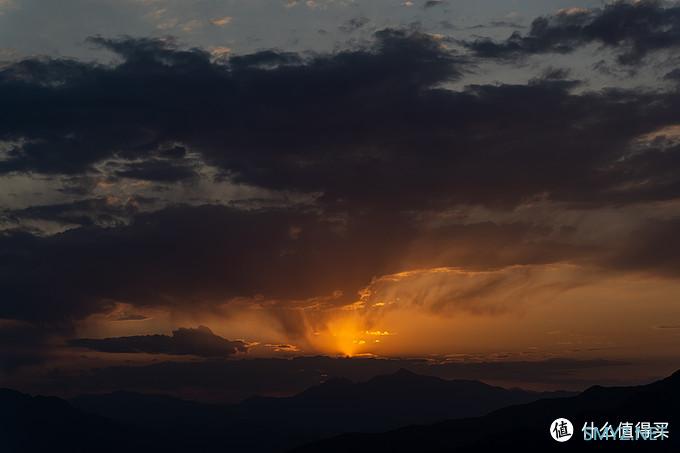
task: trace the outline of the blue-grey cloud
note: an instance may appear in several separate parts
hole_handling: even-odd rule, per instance
[[[562,10],[554,15],[541,17],[534,20],[527,34],[516,32],[504,41],[495,41],[485,38],[465,42],[464,45],[480,57],[512,60],[530,55],[549,53],[568,53],[588,44],[593,43],[615,50],[618,62],[625,65],[637,65],[649,54],[659,50],[677,49],[680,45],[680,6],[656,0],[618,1],[608,4],[600,9],[571,8]]]

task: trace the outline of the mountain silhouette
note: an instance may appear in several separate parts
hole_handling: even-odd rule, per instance
[[[510,450],[527,452],[566,451],[648,451],[653,452],[680,451],[677,431],[680,403],[680,372],[652,384],[629,387],[593,387],[575,396],[558,393],[538,393],[504,389],[473,381],[451,381],[401,371],[358,383],[335,378],[288,398],[251,398],[237,405],[210,405],[159,395],[147,395],[127,392],[77,397],[70,402],[54,397],[31,396],[10,390],[0,390],[0,451],[10,453],[57,452],[230,452],[280,452],[288,450],[296,453],[371,452],[485,452]],[[669,439],[661,441],[584,441],[580,427],[591,421],[598,427],[607,422],[615,426],[620,422],[669,422]],[[568,418],[574,425],[574,438],[564,443],[556,443],[549,434],[550,423],[557,418]],[[504,404],[515,404],[477,417],[470,415]],[[431,423],[428,419],[449,420]],[[377,432],[386,425],[387,431]]]
[[[215,405],[188,401],[168,396],[123,392],[79,396],[67,402],[56,398],[34,397],[10,391],[0,393],[0,412],[7,419],[19,414],[14,421],[15,429],[4,434],[16,440],[12,451],[58,451],[63,441],[64,451],[78,451],[78,445],[95,445],[97,440],[110,437],[112,432],[126,433],[122,436],[115,435],[117,442],[107,446],[112,451],[125,447],[126,451],[190,451],[279,452],[344,432],[379,432],[413,424],[433,423],[440,420],[481,415],[505,406],[537,400],[541,398],[567,396],[567,392],[534,392],[506,389],[468,380],[446,380],[400,370],[395,373],[356,383],[345,379],[331,379],[291,397],[253,397],[235,405]],[[46,429],[62,434],[48,442],[49,449],[27,449],[32,432],[45,432]],[[13,398],[21,403],[11,406],[3,402]],[[83,437],[80,426],[87,427],[87,436]],[[51,414],[48,422],[43,414]]]
[[[351,433],[324,440],[293,450],[296,453],[320,453],[349,452],[357,453],[468,452],[495,452],[509,450],[527,452],[566,451],[623,451],[680,452],[680,370],[667,378],[647,385],[628,387],[608,387],[595,386],[574,397],[544,399],[530,403],[503,408],[485,416],[440,422],[425,426],[411,426],[383,433]],[[582,432],[583,425],[590,422],[599,428],[608,422],[616,428],[620,422],[669,422],[669,438],[665,440],[637,440],[629,441],[613,440],[585,441]],[[558,418],[568,418],[574,425],[574,436],[564,443],[557,443],[550,435],[550,427],[553,420]]]
[[[117,423],[99,416],[84,413],[63,400],[55,397],[31,396],[7,389],[0,389],[0,451],[9,453],[40,452],[63,452],[82,453],[95,451],[109,453],[122,451],[130,439],[135,439],[135,447],[140,451],[151,447],[147,438],[134,428]]]
[[[540,393],[521,390],[510,390],[485,384],[477,381],[461,380],[446,380],[435,377],[419,375],[403,369],[389,375],[377,376],[365,382],[355,383],[345,379],[334,379],[289,398],[254,398],[247,400],[240,405],[243,411],[255,414],[286,414],[289,418],[300,421],[307,427],[313,427],[325,433],[338,430],[376,431],[389,429],[410,424],[432,423],[439,420],[482,415],[498,408],[548,397],[568,396],[568,392],[552,392]]]
[[[77,408],[121,421],[134,421],[141,425],[177,423],[239,425],[239,435],[249,422],[261,426],[275,427],[282,419],[286,420],[287,433],[302,432],[317,436],[325,436],[348,431],[381,431],[417,423],[431,423],[440,420],[481,415],[505,406],[533,401],[542,398],[572,395],[567,392],[531,392],[523,390],[510,390],[470,380],[446,380],[435,377],[419,375],[403,369],[392,374],[375,377],[365,382],[355,383],[347,379],[331,379],[291,397],[252,397],[236,405],[208,405],[180,400],[169,397],[118,392],[113,394],[81,396],[70,400]]]

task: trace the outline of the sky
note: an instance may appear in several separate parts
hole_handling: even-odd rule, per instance
[[[680,249],[676,236],[680,222],[680,3],[659,1],[590,1],[109,0],[0,0],[0,383],[23,390],[62,394],[123,389],[167,392],[200,399],[236,400],[254,394],[287,394],[335,374],[358,378],[407,366],[427,373],[537,389],[582,389],[594,383],[627,384],[648,381],[680,369]]]

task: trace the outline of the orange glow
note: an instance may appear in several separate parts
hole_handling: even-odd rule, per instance
[[[361,338],[362,330],[360,327],[360,321],[354,316],[348,316],[329,322],[328,329],[329,340],[331,344],[329,345],[333,352],[339,352],[346,356],[354,356],[361,351],[366,342]]]
[[[316,350],[325,353],[334,355],[339,353],[345,356],[351,357],[361,355],[369,355],[377,353],[380,341],[378,339],[392,334],[388,330],[375,328],[368,329],[368,322],[364,313],[359,310],[336,310],[325,322],[323,328],[316,332],[310,341]]]
[[[680,288],[680,282],[640,275],[603,275],[592,272],[589,268],[570,265],[539,265],[476,272],[439,268],[406,272],[378,277],[360,293],[357,301],[348,305],[309,304],[291,311],[271,310],[265,301],[257,300],[259,309],[232,301],[225,303],[225,312],[169,312],[153,308],[136,309],[126,304],[118,304],[110,313],[93,315],[78,326],[78,336],[113,337],[154,333],[167,334],[178,326],[206,325],[218,335],[230,339],[242,339],[253,345],[248,354],[253,357],[287,354],[292,355],[321,354],[351,356],[375,355],[383,357],[462,356],[474,359],[493,357],[499,352],[525,359],[553,357],[598,358],[605,350],[609,357],[625,359],[630,354],[673,351],[679,337],[676,319],[680,319],[680,304],[676,303]],[[601,319],[612,319],[611,328],[602,324]],[[291,322],[281,314],[290,316]]]

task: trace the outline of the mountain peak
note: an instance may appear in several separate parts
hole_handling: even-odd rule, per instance
[[[311,397],[321,397],[334,396],[338,394],[343,394],[347,389],[351,388],[354,384],[350,379],[339,377],[332,377],[324,382],[311,387],[296,395],[298,397],[308,398]]]
[[[446,381],[438,377],[419,374],[404,368],[401,368],[391,374],[379,375],[372,378],[364,383],[367,385],[386,385],[391,387],[407,385],[412,386],[414,385],[426,387],[430,384],[445,383]]]
[[[419,375],[409,370],[404,368],[401,368],[391,375],[393,376],[398,377],[419,377],[422,375]]]
[[[679,369],[669,376],[667,378],[663,379],[663,382],[671,383],[680,385],[680,369]]]

